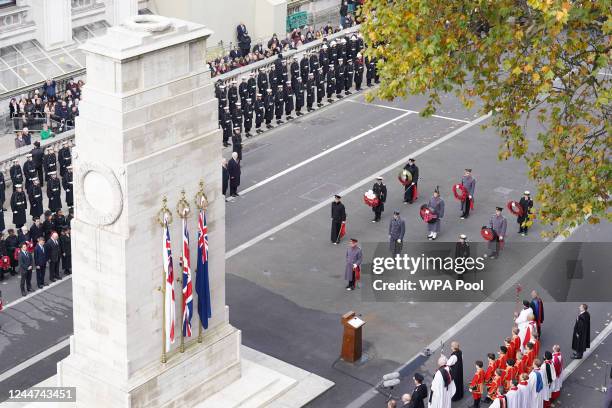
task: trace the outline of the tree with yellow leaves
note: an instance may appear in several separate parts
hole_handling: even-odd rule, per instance
[[[502,140],[499,159],[522,158],[527,162],[529,176],[537,183],[538,220],[552,226],[548,233],[562,233],[586,221],[593,223],[612,219],[609,209],[611,185],[610,149],[612,138],[612,72],[611,68],[612,0],[367,0],[361,9],[362,29],[367,46],[364,55],[376,58],[382,85],[368,96],[389,99],[415,93],[429,96],[423,115],[435,113],[442,93],[455,92],[467,107],[471,107],[475,98],[482,102],[482,111],[494,113],[486,126],[495,126]],[[526,122],[537,119],[543,130],[536,135],[527,134]]]

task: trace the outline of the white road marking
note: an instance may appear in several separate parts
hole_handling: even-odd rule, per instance
[[[27,295],[17,299],[12,302],[7,304],[4,308],[7,309],[16,305],[31,298],[44,292],[51,288],[71,279],[72,275],[67,275],[69,276],[64,276],[62,280],[57,280],[47,286],[30,293]]]
[[[0,383],[31,366],[54,353],[64,348],[69,345],[70,339],[68,338],[47,349],[25,361],[14,367],[0,374]]]
[[[602,72],[598,72],[598,75],[608,76],[612,76],[612,74],[610,73]]]
[[[497,299],[515,285],[557,247],[557,243],[565,241],[577,228],[570,230],[568,237],[558,236],[541,251],[520,269],[501,286],[491,294],[490,298]],[[442,343],[447,341],[465,328],[475,319],[487,310],[491,306],[496,302],[493,301],[484,301],[480,303],[456,323],[431,342],[426,348],[433,352],[439,348]],[[374,389],[370,389],[362,394],[345,407],[348,408],[357,408],[362,406],[378,394]],[[400,371],[409,365],[422,355],[422,353],[418,353],[401,366],[394,371]],[[612,328],[612,323],[608,326]]]
[[[409,111],[411,112],[406,112],[396,117],[373,128],[359,134],[320,153],[309,158],[286,169],[251,186],[241,191],[240,194],[244,195],[277,179],[291,172],[312,162],[337,150],[349,144],[385,127],[415,112]]]
[[[399,167],[404,165],[408,158],[413,157],[417,157],[431,149],[449,140],[490,117],[490,113],[478,118],[451,132],[429,144],[409,154],[401,159],[365,178],[360,180],[343,191],[338,194],[345,195],[361,187],[379,175],[384,174]],[[225,259],[228,259],[247,249],[265,239],[302,219],[324,207],[330,205],[329,201],[324,201],[304,211],[242,244],[231,250],[226,252]]]
[[[394,110],[405,112],[418,113],[420,112],[391,106],[380,104],[369,103],[356,100],[348,100],[348,102],[356,103],[361,104],[368,106],[374,106]],[[439,115],[434,114],[430,116],[433,117],[453,121],[465,123],[471,123],[468,120],[460,119]]]

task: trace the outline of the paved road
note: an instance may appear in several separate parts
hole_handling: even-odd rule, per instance
[[[418,207],[401,204],[401,189],[395,178],[400,167],[389,166],[416,154],[422,177],[419,191],[426,198],[438,184],[448,205],[440,240],[454,241],[459,233],[466,233],[477,242],[480,226],[486,223],[495,206],[519,197],[525,187],[533,191],[520,164],[511,160],[499,163],[496,158],[498,140],[491,130],[481,131],[475,112],[466,112],[453,97],[445,97],[437,117],[423,119],[414,113],[424,106],[423,98],[366,105],[359,94],[248,141],[244,149],[243,196],[227,204],[227,299],[232,323],[242,330],[244,344],[333,380],[336,386],[309,405],[313,407],[344,406],[366,392],[358,406],[381,406],[385,400],[369,391],[383,374],[399,368],[476,306],[475,302],[391,303],[362,301],[359,291],[346,293],[342,274],[344,249],[329,244],[329,196],[344,190],[348,216],[348,234],[367,244],[386,240],[386,229],[392,208],[400,208],[407,223],[406,241],[422,241],[427,233],[417,214]],[[67,353],[66,347],[48,355],[39,353],[67,339],[72,329],[70,281],[66,281],[11,308],[0,316],[0,374],[37,355],[40,361],[0,383],[0,400],[14,384],[31,385],[54,373],[54,363]],[[465,344],[467,362],[481,356],[496,346],[501,333],[508,333],[512,304],[498,303],[458,330],[455,337]],[[337,360],[341,337],[340,315],[349,310],[357,310],[367,322],[365,330],[365,359],[354,366]],[[567,331],[571,329],[575,304],[554,303],[546,290],[550,277],[522,281],[544,289],[547,312],[545,346],[558,341],[567,352]],[[467,220],[459,221],[457,205],[450,193],[450,186],[457,181],[465,167],[472,167],[478,182],[475,213]],[[371,224],[372,213],[362,202],[362,196],[378,174],[383,173],[390,192],[382,224]],[[527,239],[516,235],[514,220],[509,220],[508,254],[518,254],[519,240],[534,244],[517,262],[523,264],[543,248],[537,225]],[[608,241],[610,229],[606,226],[577,232],[575,239]],[[609,319],[610,303],[593,304],[593,327],[602,327]],[[402,371],[406,374],[428,362],[422,359]],[[2,289],[17,285],[13,278]],[[471,369],[466,363],[466,377]]]

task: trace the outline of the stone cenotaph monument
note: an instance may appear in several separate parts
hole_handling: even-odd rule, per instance
[[[70,344],[71,354],[58,364],[57,385],[76,387],[76,406],[91,408],[282,406],[299,406],[332,386],[331,382],[241,345],[241,332],[229,324],[225,295],[225,205],[221,190],[221,138],[217,123],[217,103],[205,58],[206,40],[212,32],[199,24],[156,16],[137,16],[119,26],[109,28],[106,35],[89,40],[82,48],[86,54],[87,81],[76,126],[75,173],[75,217],[72,222],[74,331]],[[198,343],[197,297],[195,292],[192,321],[194,337],[185,339],[184,353],[180,351],[177,340],[162,363],[164,306],[163,301],[162,228],[156,219],[164,196],[175,220],[170,226],[175,277],[181,276],[182,227],[176,208],[183,191],[192,211],[187,218],[191,241],[192,279],[195,279],[197,244],[197,209],[194,201],[202,180],[208,200],[207,214],[209,245],[209,268],[212,318]],[[179,282],[175,284],[177,339],[181,330],[181,287]]]

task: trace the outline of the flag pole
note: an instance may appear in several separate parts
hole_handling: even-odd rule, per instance
[[[199,190],[195,196],[195,203],[197,207],[205,216],[208,205],[208,200],[204,190],[204,181],[201,179],[199,183]],[[203,330],[202,321],[202,316],[199,315],[199,307],[198,310],[198,315],[199,319],[198,326],[198,340],[197,338],[198,343],[202,343],[203,339],[202,328]],[[200,301],[198,294],[198,306]]]
[[[184,224],[188,221],[186,219],[188,215],[190,210],[189,205],[185,198],[185,192],[184,188],[181,192],[181,198],[177,204],[177,212],[179,216],[183,221]],[[182,266],[181,275],[181,282],[182,316],[184,316],[185,310],[185,305],[183,289],[184,283],[184,274],[183,272],[185,267],[184,263],[185,259],[182,259],[181,266]],[[181,318],[181,340],[179,350],[183,354],[185,350],[184,337],[184,325],[183,318]],[[184,250],[183,248],[181,256],[183,258],[184,254]],[[184,230],[182,234],[184,236]]]
[[[162,264],[162,285],[158,289],[162,295],[162,344],[161,363],[167,363],[166,348],[166,309],[165,301],[166,287],[166,273],[164,268]],[[162,199],[162,207],[158,213],[157,220],[158,222],[164,230],[165,235],[165,227],[171,223],[171,213],[167,207],[167,197],[164,195]]]

